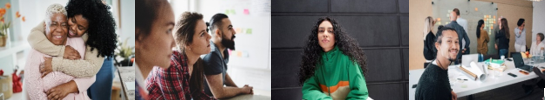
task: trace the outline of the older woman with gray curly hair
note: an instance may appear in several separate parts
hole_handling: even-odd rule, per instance
[[[67,74],[61,71],[54,71],[48,74],[42,74],[40,66],[43,62],[47,62],[47,60],[51,60],[50,56],[43,53],[39,52],[35,49],[31,49],[30,53],[28,54],[27,61],[25,65],[25,75],[26,79],[24,80],[25,88],[24,87],[28,99],[34,100],[53,99],[55,100],[60,99],[68,99],[87,100],[91,99],[87,96],[87,89],[95,82],[96,76],[77,78]],[[46,11],[45,26],[45,32],[44,34],[48,41],[56,45],[68,45],[74,48],[80,55],[84,55],[85,49],[86,49],[84,41],[81,37],[74,37],[68,38],[68,26],[67,13],[64,7],[60,4],[53,4],[48,7]],[[81,57],[77,58],[74,60],[81,60]]]

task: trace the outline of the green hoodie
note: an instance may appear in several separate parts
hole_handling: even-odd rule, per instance
[[[362,70],[356,62],[351,61],[349,57],[345,55],[336,46],[332,51],[322,53],[322,64],[317,64],[315,74],[304,82],[302,89],[303,99],[314,100],[323,100],[321,99],[329,100],[340,97],[342,98],[345,96],[335,96],[341,94],[347,94],[345,99],[350,99],[365,100],[368,96],[368,92],[364,76],[363,77]],[[345,89],[345,93],[338,93],[343,91]]]

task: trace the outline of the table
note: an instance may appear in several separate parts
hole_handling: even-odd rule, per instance
[[[452,90],[457,94],[458,98],[466,96],[473,94],[482,92],[509,85],[528,80],[533,79],[538,77],[534,72],[530,73],[527,75],[520,73],[518,69],[515,68],[513,61],[506,61],[504,62],[507,68],[504,72],[500,73],[496,76],[491,74],[488,75],[486,80],[482,81],[476,80],[470,80],[462,82],[454,81],[458,79],[456,78],[466,77],[456,66],[460,65],[453,65],[449,66],[448,72]],[[421,75],[425,69],[420,69],[416,70],[409,70],[409,100],[414,100],[415,92],[416,88],[412,88],[413,85],[417,84],[419,80]],[[541,67],[545,66],[545,63],[536,63],[531,66]],[[518,76],[516,77],[512,77],[506,73],[512,73]],[[492,70],[489,70],[489,73],[492,73]],[[482,62],[477,65],[481,66]]]
[[[271,100],[271,97],[267,96],[258,95],[245,94],[243,95],[239,95],[231,98],[225,99],[221,99],[224,100]]]
[[[118,74],[120,78],[120,82],[122,87],[122,100],[135,100],[135,67],[131,66],[127,66],[123,67],[117,67]]]

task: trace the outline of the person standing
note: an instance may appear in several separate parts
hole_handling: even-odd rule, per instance
[[[457,19],[459,17],[458,15],[460,14],[459,9],[455,8],[454,8],[450,15],[450,18],[451,22],[445,26],[447,27],[454,28],[452,29],[456,30],[457,34],[459,38],[459,47],[460,49],[458,54],[456,58],[455,64],[459,64],[461,60],[461,55],[467,53],[465,52],[469,52],[468,47],[469,49],[470,41],[464,28],[458,24]],[[462,41],[465,41],[464,45],[463,43],[462,45]]]
[[[487,31],[484,30],[485,25],[484,23],[484,19],[483,21],[482,19],[478,21],[478,24],[476,33],[478,40],[478,45],[477,47],[478,51],[476,51],[480,54],[479,57],[479,61],[483,61],[484,60],[483,57],[485,55],[487,55],[488,49],[488,44],[490,40]]]
[[[454,9],[457,9],[457,13],[458,12],[456,16],[457,17],[456,22],[464,29],[466,34],[469,33],[468,30],[467,25],[468,27],[468,23],[467,20],[461,17],[459,11],[460,10],[456,8]],[[469,48],[470,50],[469,46],[467,47],[463,46],[460,49],[465,51],[462,51],[462,54],[459,55],[465,54],[469,54]],[[466,38],[462,39],[463,40],[459,42],[463,44],[470,42],[467,40],[464,39]],[[458,33],[460,33],[459,31]]]
[[[434,27],[435,22],[431,16],[428,16],[425,20],[425,25],[424,32],[423,32],[425,37],[424,38],[424,56],[427,61],[426,62],[424,65],[424,67],[428,65],[436,56],[436,52],[437,52],[435,47],[434,44],[436,38],[432,31],[433,25]]]
[[[518,28],[517,26],[514,30],[515,34],[515,42],[514,47],[515,45],[515,51],[518,52],[522,52],[526,51],[526,31],[524,27],[525,27],[525,22],[524,24],[525,20],[522,18],[520,18],[517,23]]]
[[[508,23],[506,19],[505,18],[501,18],[500,21],[499,27],[500,29],[497,34],[496,32],[495,38],[496,44],[495,43],[495,48],[499,50],[499,51],[498,55],[501,56],[507,57],[509,50],[508,52],[509,46],[509,40],[510,42],[509,36],[510,38]]]

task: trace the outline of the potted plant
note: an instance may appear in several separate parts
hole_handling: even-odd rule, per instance
[[[5,23],[3,21],[1,22],[0,23],[0,47],[4,47],[6,44],[6,42],[8,37],[7,33],[8,35],[8,29],[11,25],[11,22]]]
[[[0,8],[0,47],[4,47],[7,43],[8,39],[9,30],[8,30],[11,26],[11,21],[9,21],[6,23],[5,24],[5,19],[10,20],[4,16],[7,12],[7,10],[11,8],[11,4],[10,3],[6,3],[5,6],[5,8]],[[15,14],[16,19],[17,18],[21,18],[22,22],[25,22],[25,17],[20,14],[18,10]]]
[[[0,8],[0,23],[1,21],[0,26],[0,47],[4,47],[6,44],[7,39],[8,35],[8,30],[11,25],[11,22],[5,23],[4,21],[5,17],[3,16],[6,14],[6,10],[7,7],[8,10],[9,8],[8,6],[9,4],[10,3],[6,4],[6,7],[6,8],[5,8]]]
[[[123,42],[118,43],[117,50],[116,49],[114,60],[115,58],[116,65],[121,66],[132,66],[132,62],[131,58],[134,58],[134,53],[133,51],[134,47],[129,46],[127,43],[127,42],[129,38],[128,38]],[[121,58],[122,59],[117,59],[117,58]],[[119,61],[120,60],[122,61]]]

